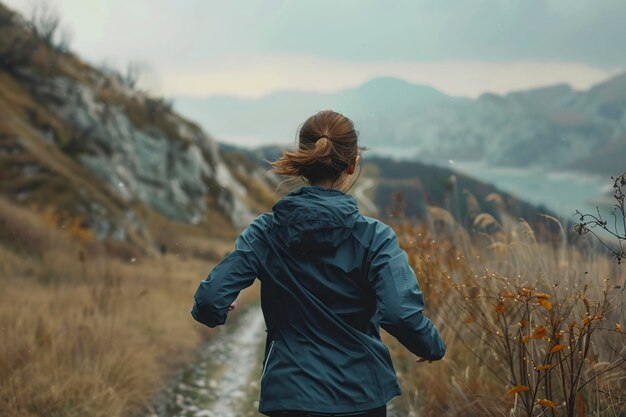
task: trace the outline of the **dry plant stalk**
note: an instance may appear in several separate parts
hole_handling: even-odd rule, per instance
[[[626,248],[624,247],[626,243],[626,193],[626,172],[616,177],[610,177],[613,181],[613,195],[614,203],[613,208],[610,213],[613,220],[611,224],[603,218],[599,208],[596,206],[596,214],[584,214],[577,210],[576,213],[579,217],[580,223],[575,225],[574,230],[581,235],[589,233],[595,237],[598,242],[608,250],[618,264],[620,264],[626,260]],[[601,230],[608,237],[605,238],[596,233],[596,229]]]
[[[151,400],[177,368],[192,359],[201,340],[212,331],[194,322],[190,315],[191,295],[211,265],[195,252],[206,253],[209,246],[220,248],[216,242],[195,242],[179,253],[140,256],[122,246],[116,248],[113,255],[104,250],[103,243],[92,240],[77,221],[64,222],[65,228],[58,227],[58,216],[48,212],[43,217],[0,197],[0,416],[72,416],[116,417],[151,414]],[[258,291],[250,290],[241,295],[240,306],[257,301]]]
[[[435,318],[448,346],[447,356],[441,363],[430,365],[438,371],[420,371],[410,367],[402,349],[392,349],[404,387],[420,394],[412,397],[421,407],[420,416],[491,416],[507,414],[514,416],[564,415],[571,417],[591,414],[599,416],[617,416],[626,413],[626,336],[622,332],[623,308],[623,271],[603,255],[586,255],[567,242],[562,228],[559,243],[544,243],[526,222],[508,220],[506,225],[492,225],[496,220],[488,214],[475,216],[475,230],[467,232],[438,209],[437,215],[446,225],[439,224],[435,230],[424,225],[404,223],[396,225],[396,230],[427,299],[427,314]],[[414,405],[404,404],[405,412]],[[491,233],[483,232],[487,224]],[[558,221],[547,216],[546,221]]]

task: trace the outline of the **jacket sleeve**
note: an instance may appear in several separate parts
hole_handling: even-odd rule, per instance
[[[254,222],[237,237],[235,244],[235,248],[210,271],[207,278],[201,281],[195,295],[191,315],[197,321],[210,327],[214,327],[225,323],[229,307],[241,291],[253,284],[259,270],[258,261],[253,252],[254,228],[258,227]]]
[[[445,355],[445,344],[438,331],[433,324],[423,313],[425,305],[423,294],[419,288],[417,279],[414,271],[409,264],[406,252],[399,247],[396,235],[392,228],[385,224],[379,223],[376,236],[370,252],[370,263],[368,277],[376,295],[379,317],[379,322],[382,328],[392,335],[412,353],[429,360],[439,360]]]

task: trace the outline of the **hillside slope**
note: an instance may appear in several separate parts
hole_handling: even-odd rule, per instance
[[[151,242],[153,238],[147,225],[157,218],[188,224],[208,223],[216,233],[225,228],[243,226],[272,199],[264,178],[251,172],[249,177],[232,171],[220,154],[217,143],[199,127],[173,111],[166,100],[153,97],[126,85],[121,75],[92,67],[76,56],[40,36],[30,24],[0,4],[0,163],[0,192],[21,204],[35,207],[41,211],[53,211],[61,217],[76,220],[97,238]],[[248,187],[254,187],[255,193],[248,193]]]
[[[534,206],[491,185],[444,167],[422,163],[418,161],[399,160],[365,153],[360,177],[355,181],[350,192],[358,201],[363,214],[375,216],[387,222],[396,222],[398,217],[417,218],[425,223],[431,221],[429,207],[443,208],[451,213],[461,225],[471,230],[474,217],[480,213],[489,213],[502,222],[503,216],[524,219],[534,226],[540,228],[548,227],[552,231],[553,225],[548,225],[542,214],[555,215],[545,207]],[[219,143],[224,153],[244,155],[247,160],[264,170],[268,168],[267,160],[276,160],[284,148],[270,145],[250,149],[242,148],[232,145]]]
[[[194,359],[199,347],[209,334],[188,314],[195,289],[214,264],[232,250],[234,237],[256,212],[266,210],[274,197],[265,182],[272,179],[253,170],[242,172],[229,155],[226,159],[215,141],[194,124],[173,112],[166,101],[135,90],[117,73],[94,68],[68,51],[52,37],[0,4],[0,340],[0,416],[124,417],[153,414],[152,402],[179,367]],[[239,311],[259,300],[255,287],[238,298]]]

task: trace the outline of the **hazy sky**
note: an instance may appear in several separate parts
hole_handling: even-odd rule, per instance
[[[93,63],[105,62],[120,67],[131,61],[146,63],[151,70],[145,81],[148,88],[167,95],[194,95],[227,94],[252,96],[282,89],[329,91],[356,85],[378,75],[397,76],[413,82],[431,85],[449,94],[475,96],[485,91],[500,92],[566,81],[578,88],[584,88],[626,68],[626,24],[626,0],[268,0],[50,0],[58,9],[73,34],[73,49]],[[33,0],[0,0],[23,12],[33,6]]]

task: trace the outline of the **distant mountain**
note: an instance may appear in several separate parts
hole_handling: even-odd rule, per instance
[[[582,170],[594,170],[592,166],[576,163],[587,158],[614,141],[619,141],[626,131],[626,73],[597,85],[587,91],[580,92],[572,90],[569,86],[563,85],[512,93],[502,96],[487,94],[462,106],[447,106],[445,111],[431,108],[413,118],[415,126],[436,126],[437,130],[428,134],[419,134],[417,140],[421,146],[421,158],[451,159],[466,160],[470,158],[484,161],[491,165],[524,167],[533,166],[548,168],[576,167]]]
[[[295,141],[298,125],[314,112],[330,108],[349,115],[361,131],[362,137],[367,143],[374,143],[378,140],[387,142],[394,133],[394,126],[402,123],[413,114],[436,103],[449,102],[466,102],[466,99],[451,98],[431,87],[416,85],[395,78],[381,77],[372,80],[356,88],[332,93],[290,92],[278,92],[256,99],[246,99],[223,96],[216,96],[205,98],[178,97],[175,101],[175,107],[182,113],[196,120],[204,126],[211,126],[213,132],[217,132],[219,136],[248,137],[259,138],[270,143],[286,143]]]
[[[432,88],[413,84],[393,78],[378,78],[355,88],[329,94],[298,92],[282,92],[255,99],[245,99],[229,97],[178,98],[175,104],[180,111],[209,126],[218,138],[252,138],[275,143],[295,143],[297,126],[310,115],[321,109],[330,108],[344,113],[355,121],[362,143],[374,149],[404,157],[414,156],[424,161],[482,161],[493,166],[535,166],[547,168],[572,168],[605,174],[609,169],[592,162],[594,154],[600,154],[608,149],[620,152],[614,159],[625,159],[624,147],[620,145],[626,135],[626,74],[622,74],[584,91],[576,91],[565,84],[510,93],[505,95],[485,94],[476,99],[450,97]]]
[[[598,173],[607,176],[613,176],[626,172],[626,134],[603,144],[594,149],[588,156],[575,161],[565,168],[572,170],[583,170],[589,172]]]

